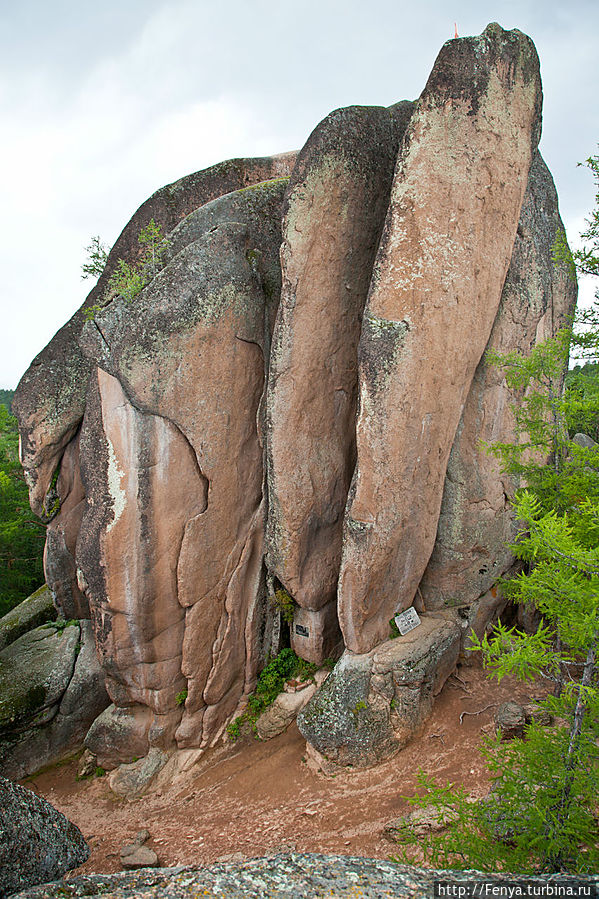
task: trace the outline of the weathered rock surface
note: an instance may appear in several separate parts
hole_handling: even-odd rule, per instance
[[[507,502],[513,488],[480,448],[479,439],[511,439],[510,393],[499,373],[480,360],[486,347],[525,350],[558,329],[572,305],[575,289],[550,255],[560,222],[552,180],[537,153],[541,97],[537,55],[528,37],[490,25],[481,37],[451,40],[443,48],[419,102],[336,110],[317,127],[299,155],[223,163],[160,190],[132,218],[110,254],[105,272],[84,305],[96,307],[91,321],[81,309],[33,362],[14,398],[33,508],[49,523],[44,570],[56,604],[64,615],[90,620],[112,707],[90,727],[85,742],[103,767],[127,766],[111,777],[126,793],[163,776],[220,738],[228,721],[244,708],[261,666],[287,642],[309,662],[345,652],[332,677],[299,716],[316,749],[340,764],[372,764],[405,744],[431,708],[432,697],[454,664],[460,641],[470,627],[482,634],[504,602],[494,582],[513,562],[503,543],[514,527]],[[131,302],[105,293],[119,259],[133,264],[139,256],[138,234],[154,218],[168,238],[162,269]],[[390,617],[413,603],[427,615],[405,643],[388,639]],[[295,602],[291,627],[267,599],[283,585]],[[57,701],[42,714],[62,722]],[[77,721],[77,701],[65,700],[59,700]],[[156,779],[152,766],[163,757],[170,759]],[[288,720],[285,706],[271,730]]]
[[[360,339],[359,408],[357,422],[358,461],[348,502],[339,586],[339,617],[347,648],[364,653],[384,639],[388,619],[411,604],[434,545],[448,457],[472,379],[491,332],[509,263],[531,161],[539,137],[541,94],[537,55],[531,41],[518,31],[506,32],[494,24],[479,37],[450,41],[444,45],[410,121],[394,177],[389,210],[377,256]]]
[[[404,636],[386,641],[369,653],[357,655],[347,650],[321,688],[298,716],[297,722],[301,733],[317,751],[338,765],[371,766],[393,755],[406,745],[430,713],[434,698],[456,666],[460,645],[460,628],[454,619],[422,615],[422,624]]]
[[[508,545],[514,538],[514,522],[510,502],[518,485],[500,470],[500,463],[485,450],[488,444],[515,442],[516,436],[513,408],[519,398],[518,392],[508,389],[502,370],[488,364],[484,355],[476,370],[449,457],[435,545],[420,585],[420,590],[427,609],[439,608],[453,602],[470,603],[488,592],[515,561]],[[487,349],[499,353],[519,351],[527,355],[536,343],[547,339],[566,323],[574,309],[578,287],[568,270],[553,260],[553,246],[563,229],[554,182],[538,151],[533,158],[510,264]],[[480,622],[482,607],[477,616]]]
[[[31,639],[12,645],[17,651],[10,659],[0,652],[0,708],[9,712],[0,741],[0,768],[3,774],[14,779],[22,778],[64,758],[80,746],[91,724],[109,703],[104,684],[104,675],[98,661],[90,621],[81,621],[80,627],[70,626],[60,635],[48,628],[49,638],[38,632],[46,631],[48,625],[31,633]],[[10,718],[10,707],[14,710],[14,717]]]
[[[49,803],[29,790],[0,776],[0,897],[5,897],[30,886],[55,880],[68,871],[84,863],[89,856],[89,849],[79,829]]]
[[[76,436],[68,443],[61,458],[59,472],[55,488],[47,495],[46,504],[51,500],[57,511],[47,527],[44,557],[44,571],[47,583],[52,593],[56,607],[62,617],[66,619],[90,617],[88,600],[80,590],[77,582],[75,557],[77,540],[85,507],[85,495],[81,478],[79,457],[80,431]]]
[[[407,102],[399,111],[376,107],[351,107],[334,111],[318,125],[300,153],[285,199],[281,253],[282,291],[273,341],[267,402],[269,507],[267,531],[267,563],[300,607],[316,611],[335,598],[341,551],[343,513],[355,461],[355,418],[357,395],[357,352],[362,316],[375,256],[386,213],[397,151],[413,105]]]
[[[590,436],[580,433],[576,433],[572,439],[577,445],[588,449],[592,448],[598,444],[594,440]]]
[[[5,648],[0,655],[0,734],[4,735],[16,729],[47,721],[56,713],[58,705],[73,675],[77,650],[80,639],[80,629],[78,623],[58,629],[50,623],[28,632]]]
[[[108,893],[115,899],[136,899],[141,895],[153,899],[187,899],[190,894],[224,896],[228,899],[246,899],[251,896],[271,895],[287,899],[313,899],[317,896],[333,895],[341,899],[359,896],[370,899],[435,899],[440,878],[455,888],[451,891],[468,890],[474,882],[491,885],[497,894],[507,890],[509,884],[508,875],[467,871],[439,871],[418,869],[379,859],[307,853],[292,853],[211,865],[206,867],[165,868],[137,873],[80,876],[42,888],[32,888],[17,895],[13,899],[62,899],[66,896],[84,895],[92,899],[100,899]],[[518,881],[533,894],[545,892],[548,884],[555,885],[556,892],[565,887],[577,891],[581,881],[578,875],[546,874],[538,877],[519,876]],[[599,885],[599,875],[586,876],[589,885]]]
[[[124,870],[137,870],[147,868],[158,867],[159,863],[158,857],[154,851],[148,847],[142,846],[137,846],[128,852],[124,850],[132,847],[126,847],[121,851],[120,856],[121,864]]]
[[[284,732],[294,720],[314,694],[316,690],[316,685],[311,685],[300,691],[291,693],[283,692],[274,701],[260,716],[256,722],[256,734],[262,740],[268,740]]]
[[[34,593],[0,619],[0,651],[29,631],[55,619],[57,615],[54,606],[52,596],[47,586],[43,585]]]
[[[290,631],[290,639],[291,647],[298,656],[314,664],[321,664],[325,659],[332,658],[337,659],[343,650],[343,641],[338,621],[336,599],[334,598],[325,605],[315,611],[297,606],[294,611],[294,616]]]
[[[85,747],[95,756],[98,765],[108,770],[121,764],[130,763],[145,756],[149,750],[149,732],[153,717],[149,707],[136,704],[129,707],[117,707],[112,703],[94,720],[85,737]]]
[[[501,704],[498,708],[494,717],[494,721],[497,728],[501,733],[502,739],[507,740],[523,736],[526,722],[526,714],[524,708],[517,703],[509,701]]]
[[[423,808],[418,808],[389,822],[383,829],[383,836],[393,842],[401,841],[407,830],[422,836],[429,833],[439,832],[458,819],[458,813],[449,809],[431,805]]]
[[[96,632],[111,697],[118,706],[140,701],[161,715],[177,709],[176,697],[185,688],[189,690],[176,740],[181,747],[208,742],[217,735],[253,683],[261,655],[258,633],[264,613],[259,601],[264,592],[262,553],[264,506],[260,411],[270,342],[269,335],[280,284],[276,262],[280,240],[280,209],[286,182],[279,180],[251,187],[205,206],[182,224],[174,242],[182,248],[152,283],[130,305],[115,300],[88,329],[87,352],[97,353],[106,369],[98,368],[97,389],[91,388],[82,434],[83,478],[89,499],[77,550],[78,563],[98,621]],[[101,333],[101,345],[92,341]]]
[[[129,799],[136,799],[146,791],[153,780],[169,760],[169,754],[156,747],[152,747],[146,757],[135,762],[121,765],[109,774],[110,789],[119,797]]]
[[[180,669],[185,613],[177,599],[176,572],[179,551],[186,522],[205,508],[206,486],[193,451],[180,431],[168,419],[138,411],[127,399],[118,380],[99,368],[90,395],[82,432],[83,462],[82,471],[88,499],[77,551],[83,583],[93,599],[97,647],[107,678],[107,688],[112,700],[120,705],[125,695],[128,703],[139,702],[161,715],[176,707],[176,694],[186,686]]]

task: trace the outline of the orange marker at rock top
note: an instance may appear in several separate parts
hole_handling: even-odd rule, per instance
[[[457,23],[454,23],[454,28],[455,32],[454,34],[454,38],[458,38],[459,37],[457,29]]]

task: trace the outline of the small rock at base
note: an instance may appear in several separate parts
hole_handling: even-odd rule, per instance
[[[394,842],[408,829],[421,836],[427,833],[439,832],[458,819],[458,814],[453,810],[432,805],[422,808],[418,808],[389,822],[383,829],[383,836]]]
[[[527,704],[523,707],[524,709],[527,725],[533,722],[540,726],[551,726],[554,721],[554,716],[547,709],[540,707],[535,701]]]
[[[95,772],[98,765],[96,757],[87,749],[85,749],[79,760],[77,776],[80,779],[92,776]]]
[[[132,870],[150,867],[157,867],[159,863],[158,857],[154,851],[144,846],[128,846],[124,847],[120,854],[121,863],[124,870]]]
[[[502,739],[507,740],[523,736],[526,719],[524,708],[515,702],[508,701],[503,703],[499,706],[495,715],[495,724],[497,729],[501,731]]]

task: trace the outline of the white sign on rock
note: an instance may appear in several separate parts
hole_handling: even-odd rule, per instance
[[[394,620],[401,635],[404,635],[420,625],[421,621],[415,608],[411,607],[395,616]]]

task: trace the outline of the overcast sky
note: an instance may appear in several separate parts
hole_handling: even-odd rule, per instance
[[[234,156],[264,155],[300,147],[318,121],[334,108],[353,104],[386,105],[419,96],[442,43],[453,36],[455,20],[461,36],[480,33],[491,20],[531,35],[540,55],[545,99],[541,150],[556,180],[562,213],[570,238],[575,238],[594,202],[591,174],[575,164],[596,152],[599,139],[599,3],[595,0],[497,2],[372,0],[141,0],[0,0],[0,103],[2,126],[0,161],[2,212],[0,219],[0,278],[3,319],[0,387],[14,387],[31,360],[81,303],[92,284],[80,278],[87,243],[97,233],[111,246],[134,211],[155,189],[186,174]]]

